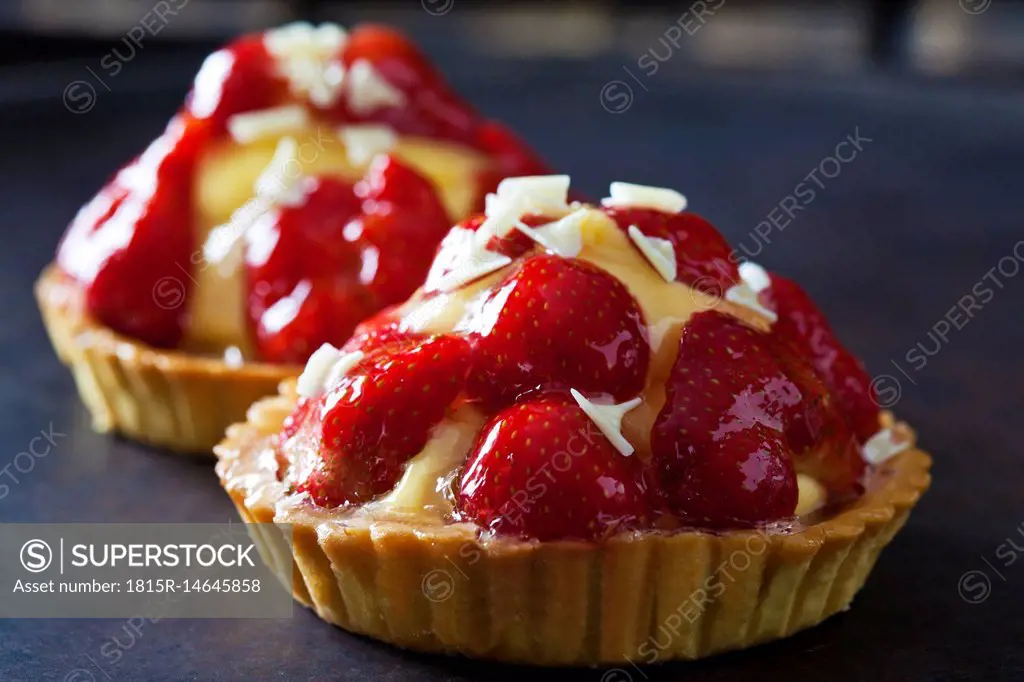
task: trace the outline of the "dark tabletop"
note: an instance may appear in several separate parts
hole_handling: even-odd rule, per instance
[[[917,428],[923,445],[935,455],[934,486],[885,553],[850,611],[788,640],[700,662],[630,670],[632,680],[905,680],[1024,679],[1024,558],[1006,542],[1024,547],[1021,441],[1024,406],[1023,324],[1024,280],[1012,250],[1024,236],[1024,93],[878,75],[846,77],[723,74],[682,67],[637,83],[621,70],[624,60],[477,62],[472,67],[440,48],[437,55],[455,83],[487,112],[509,121],[590,196],[602,196],[609,181],[619,179],[678,188],[733,241],[757,249],[752,233],[774,210],[816,168],[835,173],[827,158],[846,136],[860,132],[862,150],[831,179],[820,175],[815,198],[783,228],[773,228],[756,259],[803,282],[830,316],[839,333],[900,396],[893,409]],[[30,291],[33,279],[50,258],[64,225],[107,175],[155,135],[175,106],[202,52],[137,60],[86,115],[67,112],[56,96],[70,80],[89,77],[80,66],[54,65],[24,71],[0,84],[8,100],[20,91],[40,93],[0,109],[2,245],[0,249],[0,468],[48,427],[68,435],[0,500],[0,522],[225,521],[235,514],[207,461],[195,462],[91,432],[70,377],[49,348]],[[292,620],[181,620],[147,625],[115,665],[98,654],[113,637],[129,642],[120,620],[0,620],[0,680],[350,679],[355,680],[603,680],[600,670],[547,671],[407,653],[339,630],[298,608]],[[984,280],[993,291],[986,302],[937,345],[933,331],[950,309]],[[599,96],[607,82],[621,78],[635,96],[625,112],[608,113]],[[919,343],[930,352],[924,365],[906,359]]]

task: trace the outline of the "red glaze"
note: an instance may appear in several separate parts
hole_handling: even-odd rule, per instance
[[[279,441],[284,441],[295,436],[303,425],[309,418],[318,403],[316,399],[301,397],[300,396],[293,411],[284,421],[279,436]]]
[[[193,241],[192,188],[196,159],[210,141],[225,134],[227,119],[236,114],[281,105],[294,99],[263,42],[262,34],[244,36],[206,58],[180,114],[140,158],[127,166],[76,216],[58,252],[58,264],[84,288],[86,309],[101,323],[156,347],[175,347],[181,342],[194,268],[203,260]],[[366,292],[345,282],[317,283],[304,295],[297,277],[273,278],[273,286],[254,288],[249,303],[258,348],[266,351],[265,360],[290,361],[306,359],[297,348],[313,349],[324,336],[339,342],[360,316],[406,297],[425,275],[432,253],[450,223],[428,182],[403,166],[393,163],[371,171],[366,181],[357,186],[363,214],[351,230],[358,257],[346,275],[361,278]],[[495,168],[479,179],[481,200],[503,177],[551,172],[521,143],[499,125],[485,120],[451,91],[417,48],[395,31],[370,25],[352,31],[340,57],[346,67],[361,59],[369,61],[387,81],[403,92],[408,105],[384,108],[358,115],[348,109],[344,96],[335,108],[321,112],[331,125],[363,121],[390,123],[399,133],[460,142],[490,156]],[[286,325],[285,339],[271,339],[282,325],[263,322],[262,314],[287,296],[295,300],[296,319]],[[326,304],[350,306],[340,319],[321,323],[311,322],[312,311]],[[343,243],[318,261],[333,265],[350,262],[338,253]],[[381,192],[379,208],[366,207]],[[313,282],[323,273],[301,273]],[[346,210],[351,218],[359,209]],[[313,225],[302,233],[317,232]]]
[[[604,207],[604,211],[625,233],[631,225],[635,225],[645,236],[666,239],[673,244],[677,266],[676,280],[720,299],[727,289],[739,281],[738,268],[730,258],[731,250],[725,240],[713,225],[694,213],[669,213],[652,209],[624,207]]]
[[[843,407],[811,364],[809,359],[796,348],[772,335],[771,348],[775,359],[787,377],[799,390],[802,397],[799,411],[791,416],[786,425],[785,440],[794,457],[798,470],[810,475],[823,484],[836,497],[852,496],[862,493],[862,482],[866,466],[856,439],[843,413]]]
[[[412,341],[387,347],[370,354],[334,387],[318,399],[320,433],[315,451],[318,460],[306,479],[298,483],[297,492],[308,492],[315,503],[327,507],[363,503],[393,488],[400,477],[405,462],[423,448],[429,438],[431,429],[441,420],[462,388],[470,365],[469,345],[460,337],[440,336],[424,341]]]
[[[836,493],[855,490],[864,467],[843,420],[817,376],[785,346],[718,311],[694,314],[681,334],[678,356],[666,383],[666,402],[655,422],[651,437],[656,476],[670,510],[693,524],[707,526],[754,525],[792,515],[797,502],[794,461],[804,463]]]
[[[273,363],[301,364],[323,343],[340,343],[349,336],[357,324],[374,309],[372,299],[362,286],[334,278],[312,280],[305,278],[296,285],[291,293],[277,300],[262,313],[256,324],[254,337],[262,359]]]
[[[522,262],[500,283],[464,325],[476,347],[476,363],[470,386],[470,395],[494,406],[509,404],[522,394],[538,389],[574,388],[588,395],[607,394],[622,402],[637,395],[643,387],[650,358],[650,348],[643,316],[635,299],[618,279],[590,263],[547,254],[533,256]]]
[[[813,364],[834,396],[847,421],[862,444],[880,429],[878,406],[874,399],[870,379],[862,364],[837,339],[825,317],[802,288],[791,280],[772,273],[770,287],[760,293],[759,299],[763,305],[777,313],[778,317],[772,328],[773,335],[791,344]]]
[[[142,155],[120,171],[102,191],[79,211],[58,248],[57,261],[63,271],[83,286],[86,309],[96,320],[117,332],[157,347],[174,347],[182,337],[187,295],[191,287],[191,172],[195,145],[183,120],[177,117]]]
[[[422,255],[434,248],[448,227],[447,215],[428,181],[403,164],[389,157],[379,157],[372,165],[365,179],[353,186],[341,180],[325,177],[307,178],[308,193],[303,204],[295,207],[281,207],[261,218],[245,233],[249,311],[261,357],[272,362],[302,363],[322,343],[343,344],[358,323],[382,307],[408,298],[425,276],[429,263]]]
[[[337,280],[354,285],[361,260],[359,248],[344,239],[344,228],[348,221],[360,211],[361,204],[350,183],[333,178],[318,177],[309,179],[304,203],[298,206],[284,206],[273,209],[262,216],[244,233],[250,317],[255,321],[276,301],[292,292],[297,284],[305,279],[318,280]]]
[[[639,460],[634,457],[625,457],[617,451],[570,397],[560,394],[550,394],[519,402],[497,414],[482,430],[469,456],[459,485],[457,507],[460,517],[502,535],[514,535],[543,541],[569,539],[597,541],[619,531],[647,525],[649,515]]]
[[[374,297],[378,308],[402,302],[423,282],[429,269],[431,257],[450,228],[450,220],[431,183],[407,166],[389,157],[378,157],[362,182],[356,185],[356,191],[363,201],[361,215],[354,218],[345,228],[345,237],[360,247],[363,257],[360,280]]]
[[[685,452],[676,462],[671,492],[666,492],[670,506],[684,521],[695,526],[714,528],[749,527],[792,516],[799,498],[794,468],[780,432],[755,422],[749,428],[724,434],[715,447],[697,453]]]
[[[311,188],[303,205],[296,207],[283,207],[269,211],[244,233],[249,317],[260,357],[272,362],[301,363],[324,342],[343,343],[361,319],[375,310],[373,299],[355,278],[361,261],[359,248],[343,239],[344,226],[361,205],[350,184],[331,178],[309,179]]]

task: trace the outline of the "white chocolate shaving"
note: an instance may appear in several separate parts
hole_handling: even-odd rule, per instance
[[[298,145],[292,137],[283,137],[279,141],[271,161],[254,183],[256,196],[268,200],[273,204],[289,206],[299,206],[305,202],[306,193],[303,182],[302,165],[297,155]]]
[[[875,465],[882,464],[898,454],[910,448],[912,444],[911,438],[898,439],[893,429],[887,428],[881,430],[869,439],[863,446],[862,452],[865,460],[869,463]]]
[[[572,396],[579,406],[591,419],[615,448],[626,457],[634,454],[634,448],[622,434],[621,429],[621,423],[625,414],[642,403],[642,399],[638,397],[623,403],[603,405],[592,402],[575,389],[570,390]]]
[[[336,102],[342,93],[345,77],[344,69],[340,61],[341,51],[347,39],[345,30],[335,24],[325,23],[317,27],[305,22],[297,22],[265,32],[263,40],[268,51],[275,59],[278,72],[287,80],[292,94],[306,98],[319,107],[330,107]]]
[[[333,367],[339,359],[339,350],[326,342],[309,357],[302,373],[297,380],[297,394],[303,397],[311,397],[321,392],[326,378]]]
[[[663,188],[620,182],[611,182],[609,190],[610,196],[601,200],[603,206],[629,206],[654,209],[676,214],[686,209],[687,203],[685,196],[674,190]]]
[[[340,350],[326,342],[310,356],[297,382],[297,394],[308,398],[318,395],[336,384],[363,360],[364,356],[362,351],[341,354]]]
[[[583,238],[581,226],[588,213],[586,209],[580,209],[553,222],[535,228],[531,228],[520,222],[514,226],[547,250],[565,258],[572,258],[576,256],[582,251],[583,243]]]
[[[393,149],[397,142],[397,136],[392,128],[384,125],[374,124],[347,125],[339,129],[339,134],[344,144],[348,158],[355,166],[364,166],[378,154],[385,153]]]
[[[295,132],[309,126],[309,117],[305,107],[298,105],[288,105],[239,114],[230,117],[227,122],[229,132],[234,140],[241,144],[247,144],[266,137],[279,136],[288,132]]]
[[[350,65],[348,72],[345,77],[347,84],[347,102],[354,112],[360,115],[365,115],[382,108],[389,107],[398,107],[406,105],[406,99],[404,94],[385,80],[368,60],[358,59]]]
[[[630,238],[654,269],[668,282],[674,282],[677,275],[677,265],[673,243],[666,239],[644,235],[636,225],[630,225],[627,231]]]
[[[740,264],[738,269],[741,279],[756,293],[760,293],[770,287],[770,274],[761,266],[751,261],[747,261]]]

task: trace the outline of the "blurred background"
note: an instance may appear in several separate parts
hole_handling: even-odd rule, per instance
[[[678,17],[691,3],[617,1],[514,2],[454,0],[388,0],[348,2],[324,0],[42,0],[8,0],[0,6],[1,55],[6,65],[101,55],[135,26],[144,25],[136,49],[165,53],[193,45],[215,44],[233,35],[298,18],[350,21],[365,17],[408,25],[423,22],[420,13],[451,18],[420,28],[431,43],[526,58],[588,59],[605,54],[632,54],[646,45],[651,31]],[[850,73],[878,68],[913,74],[1019,83],[1024,74],[1024,4],[1013,0],[829,0],[798,2],[771,0],[709,0],[691,9],[707,18],[721,14],[684,44],[676,47],[682,61],[720,67],[766,70],[791,68],[834,73]],[[153,20],[143,25],[145,14],[154,13]]]
[[[652,34],[690,9],[701,26],[699,34],[689,27],[687,39],[674,46],[680,61],[707,66],[766,71],[782,69],[848,74],[878,69],[909,74],[1014,83],[1024,78],[1024,3],[1013,0],[827,0],[798,2],[774,0],[708,0],[704,3],[611,1],[514,2],[459,0],[384,0],[357,2],[322,0],[8,0],[0,5],[0,58],[8,65],[102,56],[117,41],[141,26],[135,49],[157,54],[181,54],[181,48],[205,48],[237,34],[299,18],[350,22],[367,17],[420,28],[421,38],[430,44],[523,58],[587,59],[616,53],[628,56],[646,48]],[[423,15],[448,18],[427,24]],[[124,62],[131,48],[120,51]],[[44,96],[41,88],[32,95]]]

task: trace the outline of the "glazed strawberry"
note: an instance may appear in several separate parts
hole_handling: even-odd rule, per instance
[[[457,507],[462,517],[498,534],[519,536],[543,541],[569,539],[597,541],[619,531],[644,525],[649,515],[639,461],[634,457],[626,457],[616,450],[574,401],[564,394],[546,394],[511,406],[496,415],[482,430],[469,456],[459,485]]]
[[[368,355],[331,390],[319,398],[319,422],[322,426],[314,461],[297,487],[298,492],[307,492],[318,505],[331,507],[365,502],[392,489],[401,475],[404,463],[424,447],[432,429],[443,417],[463,386],[470,364],[469,345],[459,337],[441,336],[422,341],[411,341],[382,348]]]
[[[467,278],[462,273],[468,264],[480,266],[493,259],[500,265],[507,264],[500,256],[515,260],[537,247],[532,238],[520,230],[513,229],[503,236],[492,235],[487,241],[485,249],[480,250],[477,241],[481,238],[476,234],[488,219],[484,214],[476,214],[464,220],[449,232],[441,242],[428,272],[423,291],[428,295],[473,284],[493,273],[495,269],[487,267],[470,268],[472,273]],[[520,219],[527,227],[551,222],[539,216],[525,216]],[[457,285],[445,284],[453,277],[457,280]]]
[[[381,311],[357,325],[350,338],[340,350],[343,354],[358,351],[367,354],[383,346],[416,338],[425,339],[425,336],[404,330],[399,316],[396,311],[397,306],[392,306]]]
[[[433,185],[409,167],[388,156],[379,158],[371,165],[366,178],[354,188],[361,199],[364,213],[354,218],[345,228],[345,237],[363,250],[363,265],[360,278],[381,306],[397,303],[408,297],[424,280],[430,265],[428,254],[432,254],[449,229],[451,223]]]
[[[287,94],[287,83],[277,75],[274,60],[267,50],[261,34],[242,37],[207,57],[195,79],[192,90],[186,100],[185,111],[195,118],[206,122],[214,133],[226,132],[226,121],[234,114],[263,109],[275,106],[284,100]]]
[[[801,419],[804,395],[782,370],[772,352],[767,336],[744,325],[731,316],[709,311],[694,315],[684,327],[679,343],[679,352],[666,384],[666,401],[655,425],[652,445],[655,451],[674,452],[679,441],[686,450],[694,444],[712,444],[723,434],[743,429],[758,423],[780,432]]]
[[[807,461],[824,482],[837,491],[848,492],[856,485],[864,466],[848,459],[850,435],[817,376],[784,346],[778,346],[772,337],[747,327],[729,315],[711,311],[695,314],[684,328],[679,344],[679,353],[666,383],[666,402],[655,422],[652,434],[654,465],[660,488],[671,510],[694,524],[715,526],[751,525],[791,515],[796,504],[794,461]]]
[[[356,325],[375,309],[373,300],[365,290],[356,283],[339,279],[302,279],[288,295],[278,299],[261,314],[255,328],[255,339],[261,360],[275,363],[302,364],[314,350],[325,343],[340,344],[349,337]]]
[[[843,420],[841,426],[835,426],[822,440],[820,445],[796,456],[795,461],[799,470],[811,476],[825,486],[834,500],[856,496],[864,492],[863,479],[867,466],[855,437]]]
[[[94,318],[115,331],[158,347],[174,347],[181,339],[190,280],[192,242],[190,200],[192,158],[182,158],[186,148],[177,145],[185,136],[186,130],[180,119],[175,119],[166,130],[140,157],[120,171],[110,183],[88,204],[80,210],[59,247],[57,259],[63,271],[84,285],[86,307]]]
[[[353,273],[359,269],[361,260],[358,247],[344,240],[344,229],[349,220],[360,211],[361,204],[350,183],[330,177],[307,178],[307,189],[303,202],[297,206],[280,206],[266,213],[244,232],[250,311],[251,317],[257,321],[264,311],[280,298],[291,293],[300,280],[341,277],[357,281]]]
[[[574,388],[585,394],[609,394],[619,402],[636,396],[644,384],[651,353],[645,323],[637,302],[620,281],[602,269],[586,262],[547,254],[530,257],[517,266],[462,325],[476,345],[477,360],[469,393],[491,405],[507,404],[526,392],[538,389]]]
[[[306,194],[301,205],[278,207],[261,218],[245,234],[250,317],[262,358],[277,362],[295,362],[323,343],[341,344],[351,335],[356,324],[382,306],[400,301],[410,295],[424,278],[429,264],[422,254],[431,252],[448,228],[448,219],[432,185],[405,165],[386,156],[375,161],[364,180],[354,185],[329,177],[306,178]]]
[[[824,378],[845,417],[862,444],[879,430],[878,406],[873,398],[870,379],[862,364],[838,341],[825,317],[802,288],[791,280],[772,273],[770,287],[761,292],[759,298],[763,305],[777,313],[779,319],[773,324],[772,333],[801,351]]]
[[[801,396],[798,410],[787,413],[785,425],[785,440],[799,470],[812,476],[826,487],[835,497],[862,493],[862,480],[865,470],[865,462],[857,445],[856,438],[845,419],[837,399],[811,364],[788,343],[781,343],[773,336],[771,340],[771,352],[787,379],[795,385]]]
[[[723,296],[725,291],[740,280],[737,267],[730,258],[731,250],[721,234],[707,221],[693,213],[668,213],[652,209],[639,208],[605,207],[604,211],[625,232],[634,224],[645,236],[668,240],[674,247],[677,269],[676,280],[719,298]]]
[[[358,322],[376,309],[373,299],[357,281],[361,258],[359,248],[344,239],[344,228],[350,217],[360,209],[360,203],[351,185],[337,179],[308,178],[309,190],[300,206],[281,206],[267,212],[244,232],[249,316],[261,358],[273,362],[301,362],[324,341],[339,344],[346,340]]]
[[[279,436],[279,441],[284,441],[295,436],[306,421],[310,417],[318,403],[316,400],[304,397],[299,397],[292,412],[284,421]]]
[[[792,516],[799,498],[794,467],[780,433],[774,429],[755,422],[751,427],[723,434],[712,450],[682,453],[670,480],[672,495],[670,502],[674,511],[688,523],[696,526],[714,528],[749,527]]]

